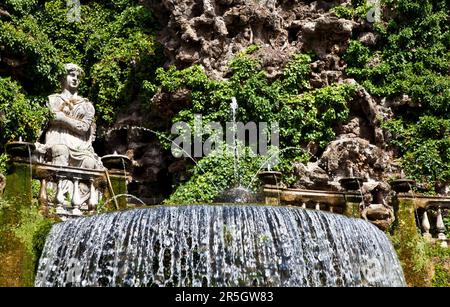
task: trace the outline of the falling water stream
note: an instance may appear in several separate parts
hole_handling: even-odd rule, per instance
[[[353,219],[338,215],[293,207],[250,205],[198,205],[194,206],[167,206],[118,212],[71,220],[54,225],[48,237],[40,260],[35,286],[406,286],[399,262],[391,244],[386,236],[374,226],[360,219]]]

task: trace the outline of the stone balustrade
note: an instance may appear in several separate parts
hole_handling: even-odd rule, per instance
[[[448,247],[448,239],[446,236],[446,229],[445,225],[443,221],[442,209],[445,208],[450,209],[450,202],[440,201],[430,201],[426,207],[422,211],[422,215],[420,221],[422,232],[423,237],[429,240],[438,240],[442,247]]]
[[[433,196],[419,195],[411,193],[397,193],[398,203],[408,203],[415,207],[413,209],[417,226],[422,232],[423,237],[431,241],[437,241],[442,247],[448,247],[450,242],[446,235],[446,228],[443,219],[443,211],[450,209],[450,197],[446,196]]]
[[[285,204],[286,205],[299,206],[306,209],[311,209],[336,213],[354,217],[360,217],[359,209],[359,205],[362,201],[362,197],[361,193],[352,191],[350,192],[325,191],[321,190],[309,190],[288,188],[284,188],[274,185],[264,185],[263,189],[264,199],[265,203],[271,205]]]
[[[437,241],[441,246],[446,247],[449,245],[450,241],[446,236],[446,229],[443,219],[443,209],[450,209],[450,197],[417,195],[410,193],[397,193],[393,205],[396,212],[396,217],[394,217],[394,211],[390,212],[381,204],[373,204],[361,212],[360,207],[363,198],[362,194],[356,191],[336,192],[338,191],[308,190],[289,188],[283,188],[279,186],[266,184],[263,187],[264,200],[266,204],[273,205],[280,205],[278,204],[297,206],[307,209],[326,211],[341,214],[352,217],[365,218],[378,227],[384,230],[396,219],[398,211],[398,206],[411,208],[411,215],[412,223],[416,223],[418,227],[422,230],[424,237],[432,241]],[[371,209],[375,218],[382,215],[388,216],[390,220],[384,223],[388,225],[380,225],[384,220],[373,220],[367,216]]]
[[[109,206],[104,210],[114,210],[127,208],[127,199],[123,197],[116,198],[115,195],[122,195],[127,193],[127,174],[122,170],[96,170],[65,166],[60,166],[42,163],[19,161],[16,160],[11,163],[7,178],[7,182],[14,182],[14,185],[7,185],[5,193],[7,197],[22,203],[31,203],[31,180],[38,180],[40,184],[39,191],[38,200],[41,212],[48,214],[55,214],[64,219],[71,217],[93,214],[97,212],[100,202]]]

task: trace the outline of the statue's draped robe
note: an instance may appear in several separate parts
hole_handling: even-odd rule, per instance
[[[93,150],[92,143],[95,137],[95,124],[94,122],[95,110],[91,102],[86,99],[79,97],[70,99],[65,97],[60,93],[49,96],[48,106],[54,117],[50,122],[45,134],[45,147],[52,150],[57,146],[63,145],[67,148],[68,156],[57,163],[53,160],[53,164],[85,168],[104,169],[100,159]],[[58,190],[61,191],[61,195],[69,194],[72,200],[74,185],[72,180],[61,179],[58,183]],[[83,203],[89,199],[90,195],[89,187],[87,183],[79,182],[79,188],[80,196]],[[66,116],[57,116],[57,112],[63,112]],[[60,202],[70,206],[61,198]]]
[[[84,167],[84,162],[88,159],[94,162],[96,170],[103,168],[99,159],[92,147],[92,143],[95,132],[94,118],[95,114],[95,110],[92,104],[87,100],[80,97],[76,101],[71,101],[59,94],[49,96],[48,106],[52,113],[62,112],[67,116],[51,120],[50,124],[45,136],[45,145],[50,148],[55,145],[65,145],[69,152],[69,160],[66,165],[78,167]]]

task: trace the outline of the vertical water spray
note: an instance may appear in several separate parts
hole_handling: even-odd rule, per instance
[[[234,97],[231,98],[232,101],[230,105],[231,111],[232,111],[233,143],[233,157],[234,173],[234,177],[235,183],[238,187],[240,184],[240,180],[238,172],[238,161],[239,157],[238,157],[237,136],[236,116],[236,112],[238,108],[237,99]]]

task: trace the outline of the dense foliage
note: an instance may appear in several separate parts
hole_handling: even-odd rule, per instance
[[[39,1],[7,0],[0,3],[0,8],[10,14],[0,18],[0,117],[0,149],[3,153],[4,142],[22,137],[26,140],[35,141],[42,126],[46,119],[43,115],[48,95],[60,90],[59,78],[64,63],[75,62],[85,69],[85,78],[79,93],[95,102],[98,121],[105,123],[111,123],[121,108],[138,99],[145,80],[151,81],[160,59],[155,53],[155,23],[150,12],[134,0],[90,1],[81,5],[80,21],[72,21],[67,17],[68,9],[64,0]]]
[[[450,180],[450,158],[448,148],[450,134],[448,123],[450,107],[450,3],[445,0],[391,0],[383,2],[383,12],[389,12],[390,18],[374,25],[378,38],[378,43],[373,47],[368,47],[356,40],[351,42],[344,58],[349,65],[347,73],[358,81],[374,96],[398,104],[392,121],[385,123],[385,127],[392,133],[391,144],[397,148],[407,174],[412,177],[433,186],[435,182],[444,182]]]
[[[173,123],[182,121],[188,123],[193,130],[195,114],[202,114],[204,122],[214,121],[221,123],[224,128],[226,122],[231,122],[230,98],[235,97],[239,106],[236,117],[242,123],[255,122],[279,123],[280,148],[299,148],[280,155],[282,160],[279,166],[283,168],[285,175],[284,182],[289,182],[294,178],[289,178],[292,161],[298,160],[302,161],[309,160],[312,156],[305,150],[300,150],[312,142],[323,149],[335,136],[333,128],[347,118],[349,110],[347,104],[353,97],[355,90],[353,86],[342,84],[336,84],[313,90],[309,83],[311,57],[303,54],[296,55],[286,66],[281,77],[275,80],[269,80],[258,61],[250,57],[248,50],[243,52],[231,62],[229,79],[222,81],[218,81],[208,78],[200,66],[193,66],[183,70],[178,70],[173,67],[168,70],[158,69],[156,78],[159,83],[159,90],[172,93],[180,89],[188,89],[190,93],[190,104],[173,117]],[[224,176],[224,181],[218,185],[223,186],[227,183]],[[211,197],[205,196],[204,201],[208,201]],[[225,163],[221,163],[221,169],[225,167]],[[204,176],[209,174],[209,167]],[[213,169],[218,166],[210,165]]]
[[[256,191],[260,185],[257,174],[261,166],[265,161],[264,157],[251,155],[249,148],[243,148],[241,143],[241,154],[237,160],[234,159],[234,149],[224,144],[219,148],[206,157],[200,160],[196,166],[190,170],[189,180],[181,184],[165,203],[168,204],[177,204],[210,203],[223,191],[230,187],[239,186]],[[235,171],[235,162],[238,172],[236,175]]]
[[[312,90],[308,81],[311,56],[303,54],[297,56],[285,67],[283,75],[276,80],[268,80],[259,63],[249,55],[259,47],[252,46],[243,52],[229,65],[228,81],[210,80],[199,65],[182,70],[161,68],[161,56],[154,42],[156,27],[152,14],[135,0],[98,0],[83,2],[81,9],[81,22],[71,22],[67,17],[68,11],[65,0],[4,0],[0,5],[0,9],[9,13],[0,17],[0,153],[7,141],[22,137],[26,140],[35,141],[46,119],[45,103],[48,95],[58,90],[62,64],[69,61],[80,64],[87,74],[80,93],[95,102],[98,120],[106,124],[112,123],[119,111],[133,101],[141,100],[148,102],[157,90],[173,93],[180,89],[189,89],[191,101],[175,114],[172,122],[183,121],[192,124],[195,113],[202,113],[204,122],[217,121],[223,123],[230,120],[229,102],[232,96],[236,97],[239,104],[238,119],[243,122],[280,122],[281,148],[297,147],[306,148],[308,144],[322,149],[334,136],[333,127],[348,117],[347,103],[353,95],[353,88],[345,85],[334,85]],[[356,39],[351,41],[344,58],[348,64],[347,74],[355,79],[377,98],[400,102],[392,120],[383,125],[392,133],[391,144],[397,148],[408,175],[431,185],[450,180],[448,145],[450,132],[448,128],[450,92],[450,42],[449,3],[445,0],[384,0],[382,10],[385,14],[380,23],[372,24],[378,35],[377,45],[366,47]],[[337,6],[332,9],[338,16],[361,21],[365,18],[369,7],[365,0],[353,0],[350,6]],[[299,149],[285,154],[281,165],[286,171],[291,161],[309,159],[308,154]],[[0,163],[6,159],[0,155]]]
[[[232,97],[236,97],[239,107],[237,113],[237,119],[244,123],[252,121],[257,122],[278,122],[280,126],[280,147],[299,146],[309,142],[315,142],[323,146],[334,138],[333,126],[347,118],[348,114],[347,103],[354,93],[354,87],[347,85],[334,85],[318,89],[312,90],[309,84],[309,66],[311,59],[308,55],[298,55],[287,65],[281,78],[272,82],[261,69],[257,60],[252,59],[244,54],[237,57],[230,65],[230,79],[223,81],[216,81],[208,78],[200,66],[193,66],[180,71],[173,67],[168,70],[158,69],[157,78],[163,91],[174,92],[180,88],[189,88],[191,103],[187,108],[182,110],[173,118],[173,123],[181,121],[193,124],[195,114],[203,114],[203,121],[215,121],[224,123],[231,120],[230,102]]]

